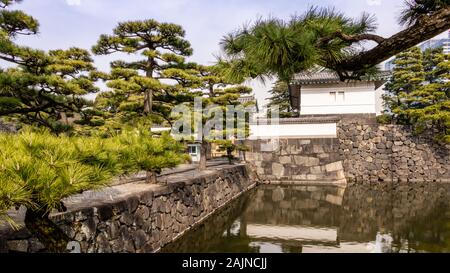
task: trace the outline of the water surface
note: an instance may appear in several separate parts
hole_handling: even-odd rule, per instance
[[[225,252],[246,253],[283,253],[366,252],[370,253],[385,252],[450,252],[450,184],[425,183],[421,184],[395,185],[391,184],[354,185],[347,187],[295,186],[288,187],[272,186],[260,186],[239,198],[180,239],[164,248],[161,252],[184,252],[207,253]]]

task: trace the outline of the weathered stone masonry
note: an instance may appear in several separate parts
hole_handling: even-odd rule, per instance
[[[281,139],[274,143],[261,140],[255,141],[248,141],[247,145],[250,146],[250,152],[246,155],[250,165],[254,168],[262,183],[276,184],[277,183],[287,184],[291,183],[295,184],[306,183],[345,183],[345,175],[339,153],[339,142],[337,139],[326,138],[322,139]],[[264,149],[265,146],[274,150]]]
[[[73,240],[81,243],[81,252],[153,252],[182,235],[188,230],[201,222],[208,216],[255,185],[255,181],[250,177],[245,165],[229,166],[204,176],[169,184],[165,186],[158,186],[141,183],[118,186],[132,188],[127,193],[118,195],[112,199],[104,198],[97,200],[93,199],[86,203],[70,206],[68,212],[52,215],[52,220]],[[12,232],[9,236],[0,234],[0,251],[10,251],[33,252],[44,251],[43,246],[24,229],[18,232]]]
[[[247,158],[263,183],[271,183],[293,184],[310,183],[340,183],[351,182],[398,181],[450,181],[450,145],[445,146],[438,144],[429,137],[425,136],[415,136],[408,127],[396,125],[379,125],[374,115],[343,115],[338,118],[337,131],[337,138],[289,139],[281,139],[275,142],[265,141],[247,141],[250,148]],[[263,148],[265,147],[273,148],[273,150]]]
[[[393,125],[380,125],[373,116],[362,117],[354,116],[343,116],[338,125],[339,152],[343,161],[346,177],[351,181],[363,182],[388,181],[423,181],[427,182],[440,181],[450,181],[450,145],[445,146],[437,143],[427,136],[415,136],[407,126]]]

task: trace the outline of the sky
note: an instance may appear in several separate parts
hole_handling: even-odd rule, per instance
[[[39,34],[35,36],[28,36],[20,38],[18,43],[46,50],[53,49],[64,49],[73,46],[90,49],[96,42],[101,34],[110,34],[118,22],[139,19],[155,19],[161,22],[168,22],[182,25],[186,32],[186,37],[191,43],[194,50],[193,56],[189,60],[207,65],[215,63],[215,55],[220,54],[219,42],[224,35],[260,17],[264,18],[270,16],[285,19],[289,19],[292,15],[301,14],[311,6],[315,5],[325,7],[333,6],[342,11],[348,16],[357,17],[365,11],[375,15],[379,26],[376,34],[387,37],[396,33],[401,29],[396,20],[404,0],[265,0],[125,0],[25,0],[21,4],[13,5],[14,9],[22,10],[39,20],[40,24]],[[260,105],[266,104],[268,95],[267,91],[271,89],[271,83],[262,84],[256,80],[248,83],[254,90]],[[109,62],[122,56],[118,55],[94,57],[95,61],[98,68],[103,71],[109,71]]]

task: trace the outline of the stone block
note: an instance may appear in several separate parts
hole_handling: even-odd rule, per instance
[[[307,178],[306,180],[313,181],[317,181],[318,179],[318,175],[313,174],[309,174],[308,173]]]
[[[142,230],[137,230],[139,231],[134,232],[133,236],[135,248],[138,250],[142,248],[143,248],[147,241],[147,237],[146,233]]]
[[[7,248],[9,251],[20,252],[27,252],[28,250],[28,241],[26,240],[13,240],[7,242]]]
[[[118,238],[120,234],[120,227],[117,221],[113,221],[108,225],[107,229],[107,233],[110,240],[114,240]]]
[[[296,175],[292,176],[292,179],[296,181],[302,181],[307,180],[307,175],[305,174],[301,174],[303,175]]]
[[[282,164],[291,164],[292,162],[291,156],[280,156],[279,159],[279,163]]]
[[[273,161],[273,154],[271,153],[262,153],[262,161],[271,162]]]
[[[282,178],[280,177],[284,176],[285,169],[283,165],[278,163],[273,163],[272,166],[272,174],[278,178]]]
[[[120,222],[122,223],[130,226],[131,225],[134,223],[134,218],[133,214],[132,214],[128,212],[124,212],[124,214],[123,212],[120,218]]]
[[[104,205],[97,207],[97,213],[100,221],[105,221],[109,219],[113,216],[113,210],[112,206],[108,204],[104,204]]]
[[[342,161],[338,161],[333,163],[328,164],[325,166],[326,172],[331,172],[336,171],[343,170],[343,168]]]
[[[313,174],[322,174],[324,171],[321,166],[314,166],[316,167],[311,167],[310,169],[310,173]]]
[[[29,240],[29,245],[28,252],[34,253],[39,252],[45,250],[45,248],[44,244],[43,244],[37,239],[33,238]]]
[[[96,239],[97,251],[95,252],[100,253],[111,253],[112,251],[112,249],[109,242],[107,238],[104,234],[99,234]]]
[[[298,156],[294,156],[294,160],[297,165],[308,167],[318,166],[320,163],[320,159],[318,158],[310,157]]]
[[[313,145],[313,150],[312,148],[313,153],[317,154],[321,154],[324,153],[324,149],[322,145]]]
[[[341,180],[341,179],[345,179],[346,177],[344,170],[340,170],[336,172],[336,179]]]
[[[337,196],[329,194],[326,197],[326,201],[332,204],[340,206],[342,205],[343,198],[341,196]]]
[[[132,197],[128,198],[126,202],[127,202],[127,206],[129,214],[130,213],[132,213],[136,210],[139,205],[139,199],[140,198],[132,196],[134,197]]]

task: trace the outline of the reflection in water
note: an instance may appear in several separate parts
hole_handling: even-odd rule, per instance
[[[450,252],[450,185],[432,183],[422,184],[397,185],[384,183],[367,185],[352,185],[347,188],[337,187],[302,186],[281,187],[277,186],[262,186],[244,195],[210,218],[197,228],[187,233],[180,239],[164,248],[161,252],[195,252],[199,253],[222,252],[296,253],[319,252]]]

